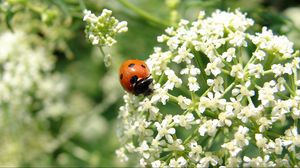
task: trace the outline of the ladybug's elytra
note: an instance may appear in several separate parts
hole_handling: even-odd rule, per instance
[[[152,84],[153,78],[152,80],[151,75],[149,69],[144,61],[140,60],[126,60],[121,66],[119,72],[120,82],[123,87],[127,92],[132,93],[136,95],[142,94],[146,96],[152,93],[152,89],[150,88],[150,84]]]

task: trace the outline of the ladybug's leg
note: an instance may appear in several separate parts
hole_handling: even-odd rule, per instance
[[[154,79],[150,78],[150,75],[148,78],[139,80],[134,84],[133,92],[135,95],[144,94],[145,96],[150,95],[153,91],[150,87],[151,83],[152,85],[153,80]]]

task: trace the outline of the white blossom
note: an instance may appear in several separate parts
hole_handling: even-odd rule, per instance
[[[180,87],[181,83],[182,85],[182,80],[177,76],[176,75],[174,71],[170,69],[166,69],[168,70],[165,70],[165,74],[167,75],[168,80],[165,84],[165,88],[169,90],[173,90],[174,87]]]
[[[190,143],[189,148],[190,146],[190,152],[188,154],[191,159],[196,162],[198,162],[200,159],[200,155],[202,152],[202,147],[200,145],[199,146],[195,140],[192,140]]]
[[[252,158],[252,159],[246,156],[244,156],[243,161],[244,161],[243,166],[246,167],[274,167],[276,166],[274,162],[272,161],[268,161],[270,160],[270,156],[269,155],[265,155],[264,158],[260,157],[260,156],[256,158]]]
[[[214,95],[212,92],[208,92],[207,97],[201,97],[200,100],[198,107],[199,112],[202,113],[207,109],[214,111],[218,109],[223,110],[225,107],[226,100],[221,98],[222,95],[218,92],[217,91]]]
[[[205,136],[203,135],[208,134],[209,136],[213,136],[215,135],[217,131],[217,127],[219,126],[219,121],[215,119],[213,120],[209,120],[205,122],[200,126],[198,131],[201,136]]]
[[[259,60],[261,61],[264,60],[264,59],[266,55],[266,53],[262,50],[258,50],[252,53],[253,55],[254,56]]]
[[[240,64],[236,64],[238,65],[233,65],[231,70],[230,74],[232,77],[236,77],[240,79],[244,78],[245,75],[243,70],[243,66]]]
[[[217,58],[213,60],[213,62],[207,64],[207,66],[205,70],[206,74],[209,75],[212,73],[215,77],[216,76],[221,73],[221,70],[223,66],[224,68],[224,64],[223,64],[221,59],[219,58]]]
[[[221,57],[224,59],[226,59],[227,62],[230,62],[234,59],[232,58],[236,58],[235,51],[236,51],[235,48],[230,48],[225,52],[223,53]]]
[[[169,166],[172,167],[184,167],[187,163],[186,159],[185,158],[181,156],[182,157],[177,158],[179,159],[174,159],[174,158],[170,160]]]
[[[199,83],[198,85],[197,78],[195,77],[189,77],[188,80],[188,86],[190,91],[194,92],[199,90],[200,88]]]
[[[218,76],[217,78],[213,79],[208,79],[207,82],[208,86],[213,86],[213,90],[214,92],[218,92],[222,93],[224,90],[224,89],[223,85],[224,81],[222,77]]]
[[[157,122],[154,123],[157,129],[158,133],[156,137],[157,140],[159,140],[165,136],[168,141],[168,142],[172,143],[173,141],[172,135],[175,134],[176,130],[174,128],[170,126],[170,124],[172,120],[171,116],[169,116],[165,118],[161,123]]]
[[[87,37],[92,44],[98,46],[112,46],[117,41],[113,38],[118,34],[124,32],[128,30],[126,21],[122,21],[120,22],[114,17],[110,15],[112,15],[112,11],[107,9],[103,9],[102,13],[98,16],[97,16],[90,11],[89,10],[85,10],[83,11],[84,15],[83,20],[87,23],[85,31]]]

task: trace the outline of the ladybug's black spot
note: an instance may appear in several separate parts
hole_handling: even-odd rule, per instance
[[[123,74],[121,74],[120,77],[121,81],[123,77]]]
[[[131,68],[136,65],[133,63],[132,63],[127,66]]]
[[[146,68],[146,66],[142,64],[141,67]]]
[[[131,77],[130,82],[132,84],[136,83],[138,79],[139,78],[135,75]]]

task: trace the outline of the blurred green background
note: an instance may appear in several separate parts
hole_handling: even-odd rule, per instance
[[[159,0],[10,0],[0,0],[0,52],[0,57],[6,54],[8,47],[18,50],[18,54],[8,53],[16,57],[27,52],[17,48],[25,44],[27,49],[34,52],[36,48],[43,48],[43,55],[55,60],[52,70],[41,72],[42,80],[37,80],[32,87],[19,93],[20,97],[12,94],[8,101],[1,99],[0,104],[0,166],[98,166],[115,167],[135,165],[135,160],[128,163],[122,163],[116,158],[115,151],[122,140],[117,138],[118,117],[118,109],[122,102],[123,89],[119,86],[118,75],[118,67],[123,60],[136,58],[145,60],[153,51],[153,47],[157,46],[156,37],[162,34],[167,26],[174,25],[181,18],[192,20],[196,18],[200,10],[204,10],[208,15],[216,9],[226,10],[239,8],[257,22],[256,29],[260,30],[262,26],[267,26],[278,34],[287,34],[291,41],[295,42],[295,48],[300,49],[300,23],[297,17],[300,16],[300,0],[294,0]],[[110,9],[118,20],[124,20],[128,22],[129,31],[118,36],[118,43],[111,48],[105,48],[105,52],[112,54],[112,66],[108,68],[104,66],[103,58],[98,49],[87,42],[84,33],[85,24],[82,19],[82,11],[84,6],[98,15],[105,8]],[[7,34],[14,36],[14,34],[22,31],[24,38],[14,43],[10,43]],[[0,84],[4,82],[5,67],[7,60],[0,60]],[[53,84],[44,86],[45,92],[40,96],[40,87],[49,81]],[[23,96],[30,99],[29,103],[24,103]],[[52,90],[62,84],[62,89]],[[14,85],[16,89],[23,83]],[[7,94],[14,93],[9,90]],[[0,92],[1,97],[5,92]]]

